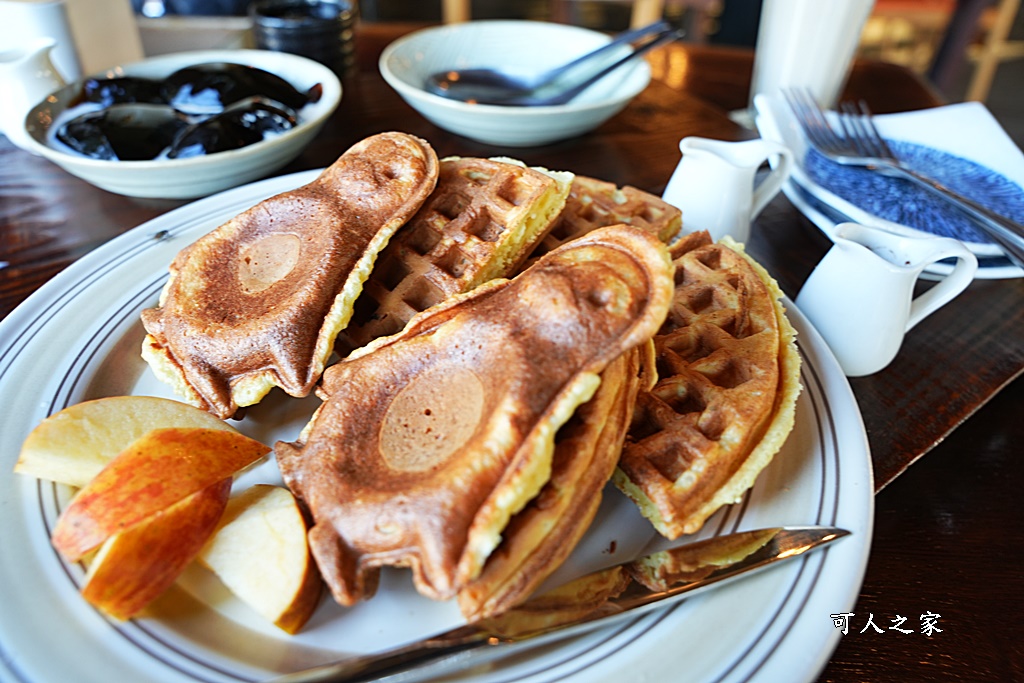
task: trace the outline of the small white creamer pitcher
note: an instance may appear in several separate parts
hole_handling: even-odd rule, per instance
[[[690,136],[680,141],[682,157],[667,185],[662,199],[682,210],[684,227],[687,232],[707,230],[715,241],[727,234],[740,243],[748,240],[752,221],[778,192],[789,175],[793,159],[790,149],[777,143],[761,139],[733,142]],[[766,160],[771,162],[772,170],[755,184],[757,171]]]
[[[36,38],[22,46],[0,51],[0,92],[6,93],[0,100],[0,130],[16,147],[27,148],[28,135],[24,125],[26,116],[32,108],[52,92],[65,85],[65,81],[56,70],[50,58],[50,54],[56,43],[52,38]]]
[[[846,375],[852,377],[868,375],[885,368],[895,357],[907,332],[923,319],[961,293],[973,279],[977,269],[977,257],[962,243],[950,238],[904,236],[880,229],[853,223],[841,223],[836,228],[833,245],[808,278],[794,302],[809,319],[828,344]],[[926,267],[946,258],[957,258],[953,270],[929,290],[914,298],[914,285]]]

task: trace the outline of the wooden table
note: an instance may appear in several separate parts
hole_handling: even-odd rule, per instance
[[[1024,468],[1016,457],[1024,443],[1024,380],[1013,381],[1024,369],[1024,280],[978,281],[956,300],[920,324],[908,336],[898,358],[884,372],[851,381],[868,432],[878,493],[874,544],[865,581],[850,630],[821,676],[821,681],[1006,681],[1024,679],[1024,653],[1018,603],[1024,587],[1018,492],[1024,487]],[[755,134],[731,121],[727,112],[746,106],[753,54],[745,50],[693,45],[675,45],[651,56],[656,79],[627,109],[593,134],[540,148],[510,150],[478,144],[435,128],[412,111],[384,83],[375,70],[376,57],[385,44],[410,27],[366,24],[359,32],[360,71],[346,79],[343,103],[315,142],[280,174],[325,166],[358,139],[383,130],[403,130],[429,139],[440,155],[513,155],[531,164],[569,170],[660,193],[679,158],[678,139],[691,134],[739,141]],[[183,202],[128,199],[96,189],[0,139],[0,317],[62,269],[95,246]],[[768,268],[792,298],[830,244],[823,234],[779,196],[757,222],[748,248]],[[856,64],[846,94],[863,98],[879,113],[941,105],[936,93],[906,69],[889,64],[866,62]],[[932,637],[887,630],[898,614],[916,626],[920,614],[931,611],[942,616]],[[869,613],[884,634],[867,627]],[[828,614],[822,614],[823,628],[832,628]]]

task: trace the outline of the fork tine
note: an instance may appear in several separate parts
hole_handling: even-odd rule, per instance
[[[827,135],[831,146],[835,146],[838,141],[836,134],[830,123],[811,92],[806,89],[802,89],[801,92],[803,103],[808,116],[817,126],[822,135]]]
[[[824,152],[835,151],[838,146],[836,136],[829,123],[809,92],[803,89],[785,89],[784,96],[797,118],[799,124],[813,146]]]
[[[858,153],[863,156],[878,159],[896,160],[893,153],[884,139],[879,133],[873,122],[870,110],[864,102],[860,101],[857,106],[852,103],[843,103],[840,119],[849,139],[855,147]]]
[[[841,103],[838,119],[841,128],[845,137],[858,154],[865,156],[871,156],[872,152],[863,135],[859,125],[859,121],[856,117],[856,112],[851,109],[849,103]]]
[[[821,142],[818,138],[818,132],[816,127],[811,120],[804,104],[801,98],[799,91],[787,88],[783,92],[785,98],[790,108],[796,116],[797,120],[803,131],[813,145],[820,146]]]
[[[866,124],[867,118],[856,107],[852,102],[848,102],[844,107],[844,111],[849,120],[854,131],[854,137],[858,150],[866,157],[877,157],[882,156],[884,152],[879,142],[877,135],[872,135]]]
[[[896,158],[887,142],[881,135],[876,127],[870,110],[864,100],[859,100],[859,109],[868,134],[878,148],[879,155],[888,158]]]

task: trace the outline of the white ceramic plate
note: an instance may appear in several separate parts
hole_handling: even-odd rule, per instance
[[[0,324],[0,528],[3,532],[0,573],[0,681],[157,682],[209,681],[215,683],[257,680],[352,654],[384,649],[460,623],[455,605],[422,599],[413,592],[408,574],[398,569],[385,574],[378,596],[348,611],[326,600],[300,635],[291,637],[264,623],[196,567],[154,609],[154,616],[116,624],[103,618],[76,594],[84,573],[79,566],[62,563],[47,538],[69,492],[65,487],[11,473],[23,440],[35,423],[65,406],[94,397],[123,394],[170,395],[138,358],[142,335],[138,311],[155,304],[172,256],[193,240],[261,199],[312,180],[316,171],[262,181],[195,202],[142,225],[87,255],[49,282]],[[444,678],[477,682],[520,681],[679,680],[683,670],[687,681],[811,681],[827,661],[840,636],[829,614],[852,610],[863,577],[872,530],[873,490],[866,435],[849,385],[824,343],[799,312],[789,305],[804,360],[796,427],[788,442],[743,501],[714,515],[700,536],[782,524],[834,524],[854,532],[835,546],[663,611],[562,643]],[[609,489],[597,521],[560,574],[623,561],[652,543],[655,534],[624,497]],[[238,423],[241,430],[266,442],[295,436],[319,401],[290,399],[276,391]],[[272,461],[237,482],[280,481]]]
[[[915,235],[939,234],[960,239],[979,259],[978,278],[989,279],[1022,277],[1024,272],[1007,260],[999,247],[979,237],[969,221],[916,188],[901,188],[890,180],[874,176],[875,185],[849,183],[850,178],[836,179],[836,185],[849,184],[841,196],[824,184],[821,160],[808,157],[808,146],[796,120],[780,97],[760,95],[755,100],[758,130],[763,137],[780,142],[793,150],[797,162],[782,192],[831,239],[837,224],[850,221],[882,228],[898,234]],[[947,174],[941,180],[967,194],[976,193],[973,197],[1020,219],[1024,212],[1024,155],[982,103],[970,102],[917,111],[872,117],[883,137],[902,147],[904,154],[913,156],[921,169],[934,174]],[[920,229],[878,215],[877,206],[884,206],[892,219],[905,216],[916,221]],[[927,270],[934,275],[946,275],[952,270],[951,264],[938,263]],[[1010,191],[1010,197],[994,191],[992,186],[998,181],[999,189]],[[891,196],[897,190],[914,193],[899,197]],[[882,189],[891,191],[884,197],[872,193]],[[855,173],[871,173],[855,169],[847,169]]]

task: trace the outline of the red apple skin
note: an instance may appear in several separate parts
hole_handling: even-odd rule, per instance
[[[311,555],[308,560],[308,565],[301,588],[292,606],[275,621],[275,625],[291,635],[297,634],[308,621],[319,604],[323,593],[323,581]]]
[[[78,488],[84,487],[119,453],[134,441],[153,429],[170,427],[214,428],[229,431],[237,430],[211,414],[196,407],[170,399],[147,396],[128,395],[103,397],[73,404],[43,420],[29,434],[23,444],[14,471],[24,475],[54,481]]]
[[[184,569],[198,554],[217,526],[229,498],[232,480],[228,477],[195,492],[133,526],[110,537],[103,545],[89,571],[81,593],[88,602],[115,619],[126,620],[135,615],[172,585]]]
[[[93,480],[80,490],[58,519],[51,539],[54,546],[68,561],[75,562],[115,534],[128,529],[196,492],[232,475],[254,463],[270,451],[265,445],[238,433],[204,428],[169,428],[152,430],[134,442],[107,464]]]

